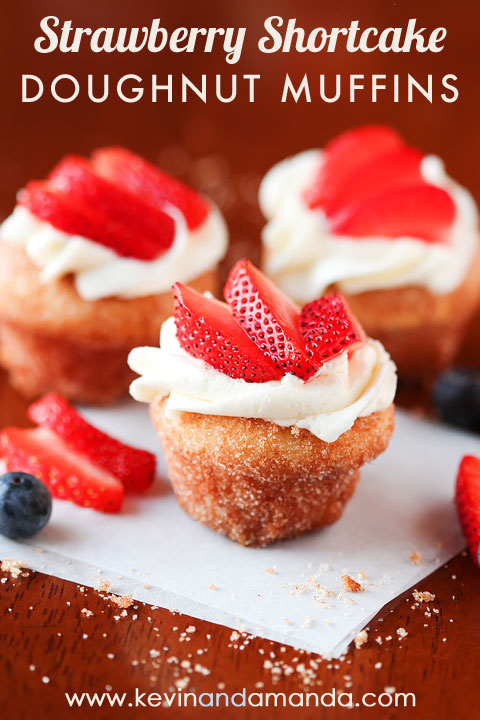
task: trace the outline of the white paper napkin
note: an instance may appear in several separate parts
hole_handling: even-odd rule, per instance
[[[352,638],[387,602],[425,577],[465,546],[453,504],[454,480],[461,455],[480,452],[480,441],[475,437],[397,412],[395,433],[387,452],[363,470],[359,485],[341,520],[325,530],[263,549],[242,548],[189,518],[178,506],[166,480],[158,482],[146,496],[127,498],[122,515],[105,515],[56,500],[50,525],[39,535],[22,545],[0,537],[0,556],[23,560],[32,568],[92,587],[99,572],[112,582],[112,592],[132,594],[134,598],[301,648],[334,656],[341,655]],[[128,402],[114,409],[83,409],[88,420],[121,439],[152,450],[159,456],[160,473],[167,473],[147,407]],[[358,593],[343,592],[341,577],[344,573],[361,582],[365,589]],[[409,558],[413,550],[418,552],[422,563],[416,566]]]

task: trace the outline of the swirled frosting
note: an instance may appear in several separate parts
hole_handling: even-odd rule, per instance
[[[396,388],[396,369],[388,354],[379,342],[369,339],[350,354],[345,352],[321,366],[313,378],[305,381],[288,373],[281,380],[261,383],[249,383],[241,379],[234,379],[211,367],[202,360],[190,356],[178,343],[174,320],[172,316],[162,325],[160,347],[138,347],[131,351],[128,361],[130,368],[141,376],[131,384],[130,393],[137,401],[150,402],[157,397],[167,397],[166,413],[169,418],[185,412],[224,416],[258,418],[284,426],[294,426],[308,430],[323,441],[332,442],[352,427],[356,419],[387,408],[393,401]]]
[[[41,282],[51,282],[67,275],[73,275],[76,290],[84,300],[93,301],[107,297],[133,298],[166,292],[175,281],[188,282],[214,267],[226,251],[228,236],[226,226],[220,211],[212,204],[206,219],[196,230],[190,231],[181,212],[171,205],[163,209],[175,219],[175,237],[172,246],[155,260],[145,261],[120,256],[112,250],[81,236],[69,235],[38,219],[24,207],[18,206],[0,227],[0,239],[23,247],[29,258],[40,270]]]
[[[265,252],[264,270],[276,284],[302,305],[323,294],[330,285],[335,284],[340,291],[353,294],[369,290],[386,289],[410,285],[420,285],[437,294],[451,292],[460,285],[467,273],[478,247],[478,212],[472,196],[448,176],[440,159],[435,156],[427,156],[422,160],[421,171],[425,181],[449,191],[456,207],[456,215],[451,229],[448,243],[428,243],[413,237],[391,239],[382,237],[354,238],[331,234],[326,216],[320,209],[310,210],[303,198],[304,190],[312,183],[322,161],[322,151],[312,149],[280,162],[267,173],[261,184],[259,200],[264,214],[268,220],[262,235]]]

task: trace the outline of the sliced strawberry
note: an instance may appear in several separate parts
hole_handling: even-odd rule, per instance
[[[132,152],[122,148],[113,147],[96,150],[91,157],[95,168],[100,174],[154,205],[161,208],[168,204],[172,205],[180,210],[185,218],[189,229],[194,230],[204,221],[210,211],[207,201],[198,193],[181,182],[170,176]]]
[[[99,212],[113,221],[127,226],[132,233],[136,233],[140,243],[148,239],[158,250],[157,255],[168,249],[173,242],[175,229],[172,217],[136,196],[97,174],[88,160],[77,156],[66,156],[49,175],[49,186],[74,199],[76,203]]]
[[[339,355],[347,349],[351,351],[364,341],[366,336],[362,328],[352,313],[345,298],[339,292],[318,299],[304,306],[301,312],[300,326],[307,354],[313,363],[318,367],[334,357]]]
[[[241,260],[233,268],[225,285],[224,294],[234,317],[260,350],[266,353],[283,373],[291,373],[303,379],[307,379],[314,374],[315,369],[306,354],[300,329],[300,311],[296,304],[247,260]]]
[[[75,452],[50,430],[42,428],[30,429],[22,429],[9,427],[0,432],[0,454],[6,466],[7,472],[19,471],[33,474],[48,486],[53,496],[63,499],[70,500],[78,505],[112,513],[120,511],[123,502],[124,490],[122,483],[110,473],[96,466],[83,456]]]
[[[366,125],[343,133],[332,139],[325,147],[321,165],[316,177],[310,187],[305,191],[304,200],[311,209],[323,206],[333,197],[354,168],[375,157],[401,146],[403,142],[399,134],[391,128],[380,125]]]
[[[458,472],[456,486],[456,499],[457,509],[461,524],[470,549],[472,557],[476,565],[480,567],[480,459],[474,456],[465,456],[462,460]]]
[[[448,234],[455,215],[455,205],[449,194],[439,187],[425,184],[391,189],[379,195],[349,207],[332,218],[330,226],[333,234],[356,237],[387,237],[392,238],[407,237],[418,238],[428,242],[447,242]]]
[[[110,473],[121,481],[127,491],[142,492],[150,486],[154,478],[156,461],[155,457],[152,453],[126,445],[94,427],[78,414],[76,410],[62,397],[55,393],[51,393],[31,405],[28,410],[28,417],[35,423],[54,432],[72,450],[85,456],[94,464]]]
[[[127,226],[114,221],[97,211],[78,204],[72,199],[52,188],[45,182],[34,181],[27,184],[26,188],[22,190],[18,198],[18,203],[26,208],[37,217],[49,223],[57,229],[69,234],[81,236],[103,245],[113,250],[120,255],[145,260],[151,260],[157,257],[159,253],[158,246],[149,239],[141,237]],[[172,219],[172,234],[174,231],[174,224]]]
[[[256,347],[235,321],[227,305],[215,299],[206,296],[180,283],[173,285],[174,305],[174,313],[179,343],[193,357],[202,359],[214,368],[236,379],[243,379],[248,382],[263,382],[280,379],[283,374],[267,356]]]
[[[377,155],[356,167],[347,175],[334,194],[326,201],[324,208],[327,215],[333,215],[349,205],[379,194],[390,188],[412,185],[425,184],[421,172],[422,153],[416,149],[405,146],[401,146],[380,155]]]

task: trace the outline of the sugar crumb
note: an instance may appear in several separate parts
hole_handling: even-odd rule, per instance
[[[21,574],[23,577],[27,577],[29,573],[22,572],[29,569],[27,565],[18,559],[12,560],[9,558],[4,558],[1,563],[0,567],[1,571],[10,573],[13,579],[17,579]]]
[[[409,558],[410,563],[416,566],[420,565],[422,560],[421,554],[416,550],[413,550],[410,555]]]
[[[356,581],[348,575],[342,575],[342,586],[344,591],[349,592],[361,592],[365,589]]]
[[[106,599],[116,604],[118,607],[126,609],[130,607],[133,604],[132,595],[123,595],[119,596],[119,595],[110,594]]]
[[[435,598],[435,594],[425,591],[421,592],[415,589],[412,593],[412,594],[414,598],[417,602],[425,602],[427,603],[433,601]]]
[[[95,582],[94,589],[98,592],[108,592],[111,586],[111,582],[104,578],[97,577],[96,580],[96,584]]]
[[[368,633],[366,630],[362,630],[354,636],[354,642],[356,649],[360,649],[368,640]]]

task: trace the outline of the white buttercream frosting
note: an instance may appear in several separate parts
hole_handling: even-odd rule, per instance
[[[388,354],[379,342],[369,339],[350,354],[346,352],[324,364],[310,380],[304,381],[291,374],[285,375],[281,380],[262,383],[249,383],[241,379],[234,379],[210,366],[202,360],[192,357],[178,343],[173,316],[162,325],[160,347],[138,347],[131,351],[128,361],[130,368],[141,376],[131,384],[130,392],[137,401],[150,402],[155,398],[167,396],[166,415],[172,417],[184,412],[223,416],[258,418],[284,426],[294,426],[307,429],[323,441],[332,442],[352,427],[356,419],[387,408],[393,401],[396,388],[396,369]]]
[[[264,270],[285,292],[302,304],[324,294],[327,287],[334,283],[341,291],[352,294],[369,290],[394,288],[409,285],[420,285],[438,294],[451,292],[460,285],[467,273],[478,247],[478,212],[472,196],[448,176],[440,159],[435,156],[426,156],[422,162],[421,171],[425,181],[443,188],[451,195],[456,207],[456,212],[447,243],[427,243],[418,238],[408,237],[392,239],[379,237],[355,238],[331,234],[326,216],[321,209],[311,210],[303,199],[304,190],[312,183],[322,162],[322,150],[310,150],[280,162],[267,173],[261,184],[259,197],[262,210],[268,221],[263,231],[262,238],[266,252]]]
[[[196,230],[190,231],[181,212],[171,205],[163,209],[175,219],[175,237],[172,246],[152,262],[120,256],[112,250],[81,236],[73,236],[56,229],[52,225],[37,218],[24,207],[18,206],[0,227],[0,239],[23,247],[31,261],[41,270],[40,275],[41,282],[51,282],[72,273],[77,292],[84,300],[93,301],[107,297],[133,298],[166,292],[175,281],[188,282],[214,267],[226,252],[228,236],[225,223],[219,210],[212,204],[207,218]]]

